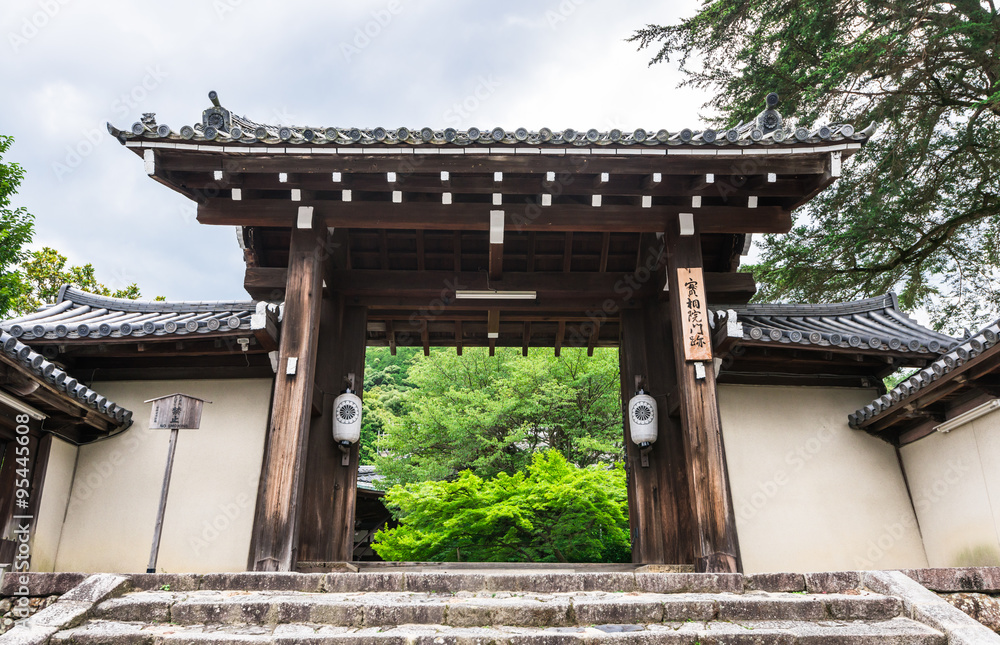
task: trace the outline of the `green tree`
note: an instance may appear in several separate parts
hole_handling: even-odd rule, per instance
[[[376,533],[373,549],[385,560],[435,561],[630,562],[625,474],[621,463],[614,467],[599,463],[583,468],[572,465],[556,450],[534,454],[526,471],[510,475],[502,473],[487,481],[466,470],[454,481],[431,481],[393,487],[384,498],[400,519],[400,526]]]
[[[21,268],[23,289],[15,303],[14,309],[24,315],[36,309],[43,304],[55,302],[61,287],[66,284],[71,284],[79,288],[95,294],[118,298],[135,299],[142,297],[139,287],[133,283],[122,289],[113,291],[97,280],[94,267],[89,263],[82,266],[71,265],[67,267],[67,258],[54,249],[45,246],[42,250],[30,252],[22,263]],[[161,296],[156,300],[164,300]]]
[[[793,232],[764,238],[760,263],[751,268],[762,283],[758,298],[812,301],[850,299],[897,290],[904,307],[928,307],[936,327],[954,331],[964,322],[979,323],[1000,312],[1000,177],[1000,14],[995,0],[706,0],[695,16],[668,26],[647,25],[630,39],[657,52],[650,63],[677,61],[688,85],[711,90],[715,96],[705,105],[716,113],[715,124],[727,128],[760,112],[766,92],[777,91],[783,99],[782,111],[805,125],[822,122],[880,125],[877,133],[844,168],[841,180],[796,213]]]
[[[4,163],[2,159],[14,141],[12,137],[0,135],[0,318],[5,318],[12,311],[25,289],[22,276],[16,267],[28,256],[24,247],[31,241],[33,233],[33,217],[24,207],[12,208],[12,198],[20,185],[24,175],[23,167],[15,163]]]
[[[397,355],[392,355],[388,348],[368,348],[365,357],[365,368],[362,427],[359,443],[361,464],[374,464],[378,451],[379,440],[386,432],[388,427],[398,415],[403,414],[403,394],[412,387],[407,380],[409,369],[418,351],[413,348],[397,348]]]
[[[526,358],[516,349],[498,348],[492,358],[485,348],[468,348],[461,357],[449,351],[433,351],[430,357],[417,356],[409,368],[408,381],[414,387],[401,393],[401,411],[393,415],[383,427],[375,464],[390,484],[454,478],[466,468],[482,478],[525,470],[534,453],[554,448],[577,466],[621,459],[622,429],[617,354],[615,350],[596,350],[592,358],[582,349],[564,349],[561,357],[554,357],[551,350],[530,351]]]

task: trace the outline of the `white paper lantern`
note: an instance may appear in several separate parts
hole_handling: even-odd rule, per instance
[[[657,437],[658,416],[656,400],[641,389],[629,402],[629,428],[632,441],[644,448],[656,441]]]
[[[357,442],[360,437],[362,414],[362,402],[360,398],[348,390],[336,398],[333,405],[333,434],[335,441],[341,444],[352,444]]]

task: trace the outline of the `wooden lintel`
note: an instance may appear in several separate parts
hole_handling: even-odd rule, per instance
[[[664,198],[693,196],[737,198],[753,195],[797,198],[814,190],[823,173],[804,174],[766,172],[754,175],[731,172],[727,174],[716,174],[712,183],[705,182],[705,175],[671,174],[658,173],[662,179],[657,182],[652,181],[652,174],[630,173],[611,174],[608,182],[597,187],[584,180],[561,184],[559,195],[585,197],[599,194],[611,196]],[[326,173],[301,174],[295,177],[295,187],[302,189],[301,198],[320,192],[331,193],[343,188],[352,189],[351,201],[365,201],[365,196],[382,195],[394,189],[421,195],[438,203],[442,201],[440,195],[448,193],[454,197],[496,194],[498,186],[490,173],[462,173],[447,182],[441,182],[435,173],[414,172],[389,185],[382,174],[358,172],[350,174],[339,184],[332,183]],[[213,179],[208,173],[177,171],[163,174],[156,180],[199,201],[221,191],[239,188],[241,200],[259,199],[278,190],[287,191],[292,184],[278,182],[276,175],[268,173],[226,175],[221,182]],[[551,192],[551,184],[546,181],[544,173],[527,173],[505,179],[501,187],[505,194],[520,196],[530,199]],[[774,182],[767,180],[769,175],[774,175]]]
[[[482,272],[349,270],[328,272],[327,279],[329,290],[357,299],[360,304],[367,298],[390,296],[417,299],[419,307],[436,298],[449,301],[449,306],[459,305],[451,299],[456,289],[471,290],[486,290],[490,288],[536,291],[539,299],[550,298],[599,299],[610,298],[621,300],[623,290],[638,295],[654,292],[656,286],[651,283],[639,284],[631,273],[609,272],[506,272],[501,283],[488,282],[486,275]],[[739,303],[748,301],[757,289],[752,274],[706,272],[705,277],[709,302]],[[244,285],[251,295],[282,293],[287,269],[275,267],[251,267],[246,270]]]
[[[487,231],[489,204],[458,204],[442,209],[439,204],[416,202],[404,204],[327,201],[314,201],[300,205],[313,207],[315,216],[327,227],[366,229],[403,229]],[[670,216],[690,211],[689,206],[659,206],[646,210],[630,205],[607,205],[599,208],[578,204],[561,204],[541,209],[539,214],[530,218],[510,211],[507,216],[507,227],[515,231],[644,232],[662,232]],[[295,225],[296,209],[286,200],[266,199],[236,202],[215,197],[198,206],[198,221],[204,224],[291,228]],[[791,229],[791,211],[783,206],[763,205],[751,210],[743,206],[718,206],[706,205],[699,209],[697,219],[703,233],[784,233]]]

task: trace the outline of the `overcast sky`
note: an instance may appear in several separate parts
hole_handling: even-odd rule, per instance
[[[698,125],[703,94],[677,88],[680,77],[671,65],[646,66],[650,55],[624,40],[643,23],[667,23],[694,13],[697,1],[599,0],[472,1],[414,0],[332,2],[241,0],[150,2],[60,0],[5,0],[0,7],[4,39],[1,71],[0,132],[17,138],[5,160],[21,163],[28,173],[15,202],[36,215],[35,248],[52,245],[76,263],[93,262],[99,278],[114,289],[137,281],[145,297],[162,295],[170,299],[247,299],[242,283],[244,265],[233,228],[198,225],[193,203],[145,176],[141,159],[117,143],[105,130],[106,120],[125,130],[146,111],[175,129],[200,121],[209,90],[217,90],[224,107],[259,122],[328,127],[525,127],[672,130]]]

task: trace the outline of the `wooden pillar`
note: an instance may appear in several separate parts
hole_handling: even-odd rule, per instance
[[[620,353],[620,366],[628,483],[628,493],[633,562],[647,564],[689,564],[693,562],[689,497],[682,431],[679,420],[668,415],[677,398],[672,342],[669,336],[667,304],[649,299],[639,310],[624,310],[621,315],[622,335]],[[639,447],[631,441],[628,423],[628,401],[638,392],[637,377],[641,388],[656,398],[659,411],[658,438],[646,455],[645,468]]]
[[[326,255],[326,228],[292,228],[277,374],[275,378],[271,417],[260,483],[251,545],[250,568],[257,571],[288,571],[296,568],[299,516],[306,446],[310,423],[322,296],[323,262]]]
[[[689,288],[679,281],[678,269],[703,269],[700,238],[696,225],[690,235],[681,235],[679,219],[676,215],[670,218],[666,232],[667,276],[669,287],[669,309],[674,348],[681,420],[684,428],[685,446],[693,525],[695,569],[700,572],[738,572],[740,567],[735,519],[728,481],[717,396],[714,366],[711,357],[711,334],[708,328],[708,309],[703,297],[696,302],[689,301]],[[699,310],[709,353],[706,361],[685,360],[685,350],[691,347],[692,335],[686,328],[690,312]]]
[[[354,443],[349,450],[349,463],[344,466],[341,458],[328,466],[333,472],[332,511],[330,522],[332,533],[330,545],[333,561],[349,561],[353,559],[357,489],[357,480],[359,461],[359,443]],[[355,374],[356,393],[362,397],[364,376],[367,318],[367,308],[360,306],[345,307],[342,328],[342,373],[344,378],[351,373]],[[326,428],[325,435],[332,439],[332,428]]]
[[[323,398],[320,414],[313,418],[309,434],[305,473],[305,487],[299,537],[299,560],[318,563],[351,560],[353,555],[355,511],[359,449],[358,444],[352,445],[348,454],[349,464],[343,465],[343,454],[332,438],[333,400],[348,386],[348,375],[354,374],[354,392],[363,397],[364,364],[367,317],[367,308],[328,301],[324,303],[320,326],[317,373],[317,388]]]

